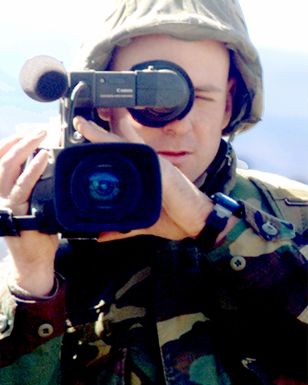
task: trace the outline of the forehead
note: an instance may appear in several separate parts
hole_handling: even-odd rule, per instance
[[[127,45],[123,47],[118,47],[115,51],[113,56],[112,67],[113,70],[128,70],[134,65],[147,60],[155,60],[159,59],[172,61],[179,65],[191,76],[192,80],[199,81],[199,77],[206,73],[210,76],[225,76],[229,71],[229,52],[223,44],[219,42],[211,40],[191,41],[180,40],[167,35],[149,35],[135,38]]]
[[[229,52],[223,44],[219,42],[211,40],[189,41],[177,39],[167,35],[149,35],[135,38],[126,46],[117,48],[114,53],[112,63],[112,70],[122,71],[130,69],[134,65],[149,60],[169,60],[181,66],[188,74],[194,83],[201,83],[205,77],[214,81],[224,81],[229,72]]]

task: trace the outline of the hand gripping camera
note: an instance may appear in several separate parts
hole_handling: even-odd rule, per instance
[[[89,71],[67,72],[60,61],[48,56],[37,56],[27,61],[22,68],[20,76],[21,86],[27,95],[40,102],[49,102],[60,99],[60,112],[63,131],[63,148],[52,149],[51,162],[34,188],[31,198],[29,215],[21,217],[14,217],[9,213],[0,213],[0,221],[7,224],[1,228],[3,235],[16,233],[20,230],[35,229],[48,234],[60,233],[67,238],[95,238],[101,231],[117,231],[126,232],[133,229],[149,227],[157,221],[161,208],[161,182],[158,158],[153,150],[147,145],[126,143],[93,144],[88,142],[74,130],[72,123],[74,116],[80,115],[103,124],[99,119],[95,109],[102,107],[117,108],[126,107],[134,119],[144,125],[157,129],[176,119],[181,119],[190,111],[195,97],[191,81],[183,69],[171,62],[160,60],[151,61],[138,64],[129,71]]]

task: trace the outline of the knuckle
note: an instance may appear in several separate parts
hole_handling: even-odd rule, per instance
[[[13,152],[6,153],[1,159],[0,163],[1,171],[4,172],[4,171],[9,172],[16,168],[20,169],[20,165],[18,164],[17,166],[16,158],[17,160],[17,155],[15,151],[11,151]]]
[[[7,154],[1,158],[0,165],[0,171],[2,172],[7,169],[11,166],[12,161],[11,156],[10,158]]]

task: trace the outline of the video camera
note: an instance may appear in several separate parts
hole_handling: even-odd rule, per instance
[[[51,161],[46,170],[34,188],[31,198],[29,215],[22,218],[16,217],[19,229],[35,229],[48,234],[59,233],[68,238],[95,238],[101,231],[118,231],[125,232],[138,228],[146,228],[155,223],[159,217],[161,208],[161,182],[158,158],[153,150],[147,145],[127,143],[116,143],[100,144],[88,143],[74,128],[72,123],[74,116],[80,115],[101,125],[96,110],[100,107],[116,108],[121,107],[127,108],[134,119],[144,125],[158,129],[174,120],[183,118],[190,111],[194,98],[194,93],[191,81],[183,69],[171,62],[160,60],[150,61],[138,64],[129,71],[90,71],[67,72],[61,62],[48,56],[37,56],[27,61],[21,70],[20,79],[21,85],[26,94],[35,100],[42,102],[49,102],[60,99],[60,111],[63,133],[63,148],[52,149]]]

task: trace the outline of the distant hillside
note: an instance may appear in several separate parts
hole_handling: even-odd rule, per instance
[[[288,117],[286,118],[281,118],[265,116],[263,121],[246,133],[240,134],[234,141],[234,147],[240,159],[244,160],[248,164],[249,168],[281,174],[293,179],[308,183],[308,119],[303,117],[299,118]]]

